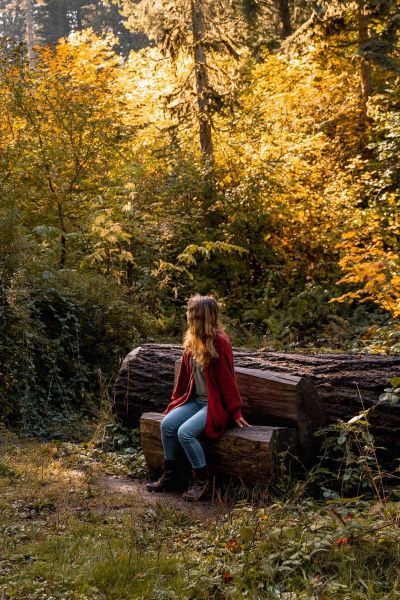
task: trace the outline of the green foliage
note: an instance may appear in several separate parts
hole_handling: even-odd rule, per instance
[[[32,537],[30,528],[22,541],[14,532],[15,542],[23,555],[35,557],[30,560],[18,560],[19,573],[13,576],[7,572],[0,589],[5,594],[25,593],[32,599],[47,598],[41,584],[45,577],[46,593],[54,595],[72,594],[79,599],[113,598],[119,600],[131,597],[197,600],[252,597],[257,598],[276,598],[287,597],[303,600],[317,595],[345,600],[354,596],[361,599],[395,597],[400,593],[397,527],[398,507],[394,502],[384,508],[355,499],[349,499],[345,502],[335,501],[319,504],[311,500],[278,502],[262,508],[240,503],[232,510],[207,522],[207,527],[196,517],[158,505],[142,507],[140,515],[109,515],[100,517],[94,512],[53,523],[50,533],[42,524],[40,533]],[[13,554],[7,551],[5,565]]]
[[[391,319],[380,319],[380,322],[376,323],[372,323],[364,328],[358,339],[353,341],[352,346],[355,351],[360,351],[375,354],[398,354],[400,350],[400,330],[398,321]]]
[[[324,437],[322,444],[323,457],[319,467],[315,469],[316,476],[321,475],[325,480],[321,486],[324,497],[329,498],[376,496],[379,501],[385,502],[385,493],[382,473],[377,457],[377,450],[374,444],[374,440],[369,428],[369,414],[373,408],[362,411],[347,422],[339,421],[318,433]]]
[[[0,462],[0,477],[4,477],[8,478],[13,479],[20,477],[20,475],[16,469],[15,469],[10,465],[4,462]]]
[[[156,5],[150,2],[62,2],[58,8],[50,0],[41,4],[40,13],[53,22],[57,13],[68,32],[73,18],[87,24],[90,12],[95,30],[109,16],[115,30],[116,5],[150,34],[155,44],[125,58],[115,52],[116,41],[110,33],[101,37],[86,29],[52,46],[36,48],[35,64],[27,65],[22,49],[3,42],[0,59],[0,138],[0,350],[5,359],[0,366],[0,416],[19,421],[23,431],[45,433],[44,420],[52,420],[53,436],[73,413],[88,409],[99,396],[98,368],[111,383],[123,355],[141,339],[179,341],[185,326],[184,305],[192,292],[213,293],[219,300],[235,343],[282,350],[305,348],[399,353],[399,252],[398,87],[392,61],[397,62],[397,21],[392,2],[355,4],[350,2],[320,3],[316,12],[314,2],[247,2],[198,5],[173,0]],[[5,20],[14,10],[18,28],[25,18],[21,6],[11,1]],[[200,152],[197,138],[200,131],[212,138],[212,148],[202,140]]]
[[[389,382],[392,386],[384,389],[384,393],[379,396],[379,401],[388,403],[391,405],[395,405],[399,403],[400,397],[400,377],[392,377]]]
[[[22,262],[10,275],[6,270],[10,265],[6,259],[1,281],[0,328],[0,350],[4,358],[2,362],[0,391],[2,416],[18,421],[23,432],[45,434],[47,426],[54,431],[55,422],[50,427],[50,420],[60,417],[61,423],[78,410],[87,410],[97,405],[96,396],[98,369],[102,369],[109,377],[114,377],[120,361],[140,336],[146,334],[146,321],[129,294],[117,288],[113,282],[94,274],[89,276],[73,271],[41,271],[41,265],[32,265],[29,271]]]
[[[125,430],[117,429],[114,424],[109,424],[110,426],[106,428],[107,438],[105,437],[100,441],[95,437],[93,441],[82,444],[67,442],[62,443],[56,455],[66,463],[72,465],[77,465],[81,468],[90,468],[94,466],[99,466],[104,473],[110,475],[127,476],[133,479],[143,480],[148,474],[148,470],[137,433],[132,433]]]
[[[400,595],[398,519],[399,503],[391,500],[400,489],[383,489],[384,482],[368,427],[371,410],[364,410],[347,422],[339,422],[330,429],[331,441],[325,445],[327,457],[334,461],[330,469],[321,465],[304,481],[290,482],[257,496],[247,490],[247,498],[230,504],[221,504],[209,511],[205,505],[202,512],[169,508],[168,501],[147,503],[136,487],[106,474],[143,476],[140,466],[141,452],[104,451],[90,443],[83,444],[30,442],[25,449],[15,437],[3,444],[1,456],[6,472],[1,479],[5,499],[0,516],[0,532],[4,541],[1,570],[0,594],[42,600],[52,596],[96,600],[107,598],[122,600],[132,597],[198,600],[253,597],[309,599],[316,596],[383,600]],[[81,473],[74,483],[81,482],[79,509],[67,506],[78,492],[76,488],[65,490],[65,479],[73,473]],[[110,481],[128,488],[125,495],[114,493],[109,505]],[[99,466],[102,474],[99,481],[93,476]],[[19,477],[9,476],[18,467]]]

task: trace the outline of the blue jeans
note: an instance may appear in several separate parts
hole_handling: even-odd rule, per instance
[[[207,401],[193,398],[183,405],[174,409],[165,416],[161,422],[161,435],[164,452],[164,458],[167,460],[173,460],[177,458],[180,443],[183,448],[194,470],[204,467],[206,463],[204,452],[197,438],[206,429],[207,405]]]

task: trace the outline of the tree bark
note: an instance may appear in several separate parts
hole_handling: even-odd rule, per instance
[[[278,0],[278,8],[281,21],[281,35],[282,39],[285,39],[291,35],[293,30],[292,31],[291,20],[290,9],[288,0]]]
[[[207,159],[209,163],[213,163],[213,154],[212,131],[207,98],[209,87],[209,83],[205,48],[203,44],[205,26],[201,3],[201,0],[191,0],[192,33],[193,37],[193,54],[196,90],[199,128],[200,146],[203,157]]]
[[[364,118],[367,116],[367,103],[369,98],[372,94],[372,72],[370,63],[366,59],[365,57],[361,56],[360,72],[361,84],[362,107]],[[365,0],[358,0],[357,16],[358,38],[358,45],[360,49],[369,39],[368,27],[369,23],[368,17],[365,11]]]
[[[277,478],[280,456],[282,452],[288,451],[294,455],[297,454],[298,443],[296,429],[284,427],[259,427],[255,426],[251,428],[229,430],[225,435],[216,440],[199,438],[205,451],[208,465],[212,473],[217,474],[229,475],[240,479],[245,483],[252,484],[264,484],[269,483]],[[141,440],[144,454],[149,467],[159,471],[163,465],[163,451],[160,433],[160,423],[163,416],[158,413],[146,413],[142,415],[140,426]]]
[[[26,34],[26,39],[29,63],[32,68],[35,63],[35,59],[34,46],[35,42],[34,35],[34,25],[32,5],[32,0],[25,0],[25,12]]]
[[[273,371],[304,377],[311,380],[317,390],[321,404],[330,424],[339,419],[348,420],[365,407],[374,405],[392,377],[400,375],[400,357],[372,355],[324,354],[290,354],[265,352],[254,350],[234,349],[235,366]],[[168,403],[173,387],[175,362],[182,354],[182,346],[172,345],[144,344],[131,352],[123,361],[115,387],[115,412],[126,425],[137,427],[142,413],[155,411],[162,412]],[[400,406],[380,404],[376,407],[371,416],[372,430],[378,444],[390,450],[390,456],[400,456]]]
[[[60,254],[60,269],[64,269],[65,267],[67,253],[66,242],[67,244],[66,231],[65,222],[62,204],[57,200],[57,205],[60,227],[61,232],[60,237],[60,243],[61,247]]]

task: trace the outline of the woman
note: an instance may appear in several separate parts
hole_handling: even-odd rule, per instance
[[[164,471],[162,477],[157,482],[148,484],[147,488],[152,491],[176,490],[179,486],[179,466],[177,460],[181,444],[192,466],[193,480],[189,489],[182,497],[188,501],[198,501],[209,493],[211,485],[203,449],[197,438],[204,432],[206,437],[217,438],[222,435],[231,422],[242,428],[248,425],[241,413],[242,401],[235,379],[232,348],[230,341],[222,326],[218,304],[213,296],[202,296],[198,294],[190,298],[187,307],[188,328],[184,340],[184,349],[180,369],[175,388],[161,424],[161,434],[164,453]]]

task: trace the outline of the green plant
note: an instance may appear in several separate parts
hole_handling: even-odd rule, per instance
[[[48,273],[44,279],[42,275],[21,270],[9,279],[0,277],[0,351],[5,358],[0,368],[1,375],[0,392],[2,417],[7,417],[9,422],[19,422],[21,431],[29,434],[54,435],[80,412],[93,412],[97,406],[98,368],[102,368],[109,378],[114,376],[120,360],[129,350],[146,325],[137,308],[122,291],[110,286],[103,277],[70,272]]]
[[[390,404],[390,405],[394,405],[398,403],[400,399],[400,377],[391,378],[389,382],[392,387],[384,389],[384,393],[379,396],[379,402],[386,402]]]
[[[131,436],[128,429],[118,422],[113,409],[113,400],[109,391],[110,383],[106,381],[104,375],[100,369],[99,374],[100,405],[96,421],[96,427],[93,433],[91,440],[95,447],[99,448],[104,451],[114,451],[129,447],[131,444]]]
[[[0,477],[4,477],[12,479],[19,478],[20,476],[19,472],[10,465],[6,463],[1,461],[0,464]]]
[[[324,498],[334,498],[371,495],[381,503],[385,503],[386,497],[384,478],[386,474],[382,470],[377,457],[377,450],[370,428],[369,417],[375,406],[361,411],[347,422],[340,420],[318,432],[318,435],[323,436],[322,447],[322,456],[317,466],[312,470],[309,481],[319,486]]]

